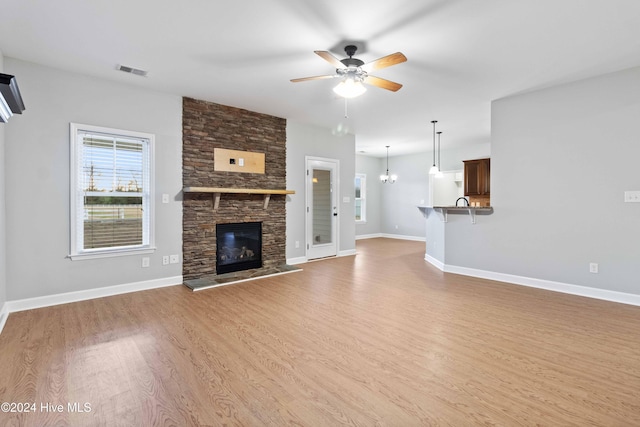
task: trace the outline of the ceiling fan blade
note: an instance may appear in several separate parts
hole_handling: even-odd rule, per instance
[[[368,73],[374,71],[394,65],[407,61],[407,58],[401,52],[397,52],[365,64],[361,66],[361,69]]]
[[[395,92],[402,88],[402,84],[401,84],[384,79],[377,77],[369,75],[370,76],[365,77],[363,81],[364,83],[368,84],[388,90]]]
[[[317,80],[334,78],[337,76],[333,75],[323,75],[319,76],[316,76],[301,78],[292,79],[289,81],[294,82],[300,82],[312,80]]]
[[[345,68],[345,65],[338,59],[329,52],[327,51],[313,51],[336,68]]]

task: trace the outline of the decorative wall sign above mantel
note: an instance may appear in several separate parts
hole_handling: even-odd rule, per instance
[[[265,174],[265,153],[232,150],[219,148],[214,148],[214,171],[248,173]]]

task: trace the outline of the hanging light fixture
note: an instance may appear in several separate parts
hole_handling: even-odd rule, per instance
[[[436,132],[435,128],[436,126],[437,120],[432,120],[431,122],[433,125],[433,164],[429,172],[429,174],[433,175],[437,173],[438,172],[438,168],[436,165]]]
[[[443,174],[441,170],[441,163],[440,156],[441,148],[440,150],[441,144],[441,137],[442,131],[438,131],[437,134],[438,134],[437,155],[437,162],[438,170],[435,176],[437,178],[443,178]]]
[[[361,95],[365,93],[367,89],[362,83],[361,79],[354,74],[349,73],[345,77],[338,85],[333,88],[333,91],[340,96],[346,98],[353,98]]]
[[[388,155],[389,149],[390,146],[386,145],[387,153],[387,157],[386,161],[387,163],[386,173],[379,176],[382,183],[386,183],[388,182],[391,184],[395,183],[398,177],[395,174],[389,175],[389,159]]]

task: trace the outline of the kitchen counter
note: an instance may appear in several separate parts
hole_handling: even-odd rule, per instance
[[[493,213],[493,207],[489,207],[469,206],[418,206],[419,209],[431,209],[441,214],[443,222],[447,222],[448,216],[449,213],[456,214],[469,214],[471,219],[472,224],[476,224],[476,215],[489,215]]]

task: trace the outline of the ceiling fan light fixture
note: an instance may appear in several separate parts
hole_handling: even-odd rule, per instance
[[[347,77],[332,89],[338,95],[344,98],[354,98],[361,95],[365,93],[367,89],[360,81],[350,77]]]

